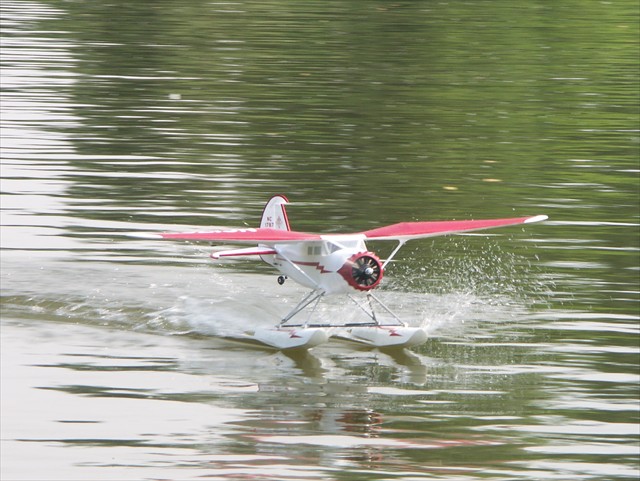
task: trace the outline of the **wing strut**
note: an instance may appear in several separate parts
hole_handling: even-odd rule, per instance
[[[295,269],[311,282],[311,283],[317,287],[313,291],[320,290],[320,287],[316,281],[314,280],[297,265],[293,262],[285,255],[278,249],[274,247],[274,248],[277,253],[277,255],[287,262]]]
[[[404,239],[400,239],[398,240],[398,244],[396,247],[383,263],[382,267],[383,271],[386,266],[395,256],[404,245],[407,241]]]

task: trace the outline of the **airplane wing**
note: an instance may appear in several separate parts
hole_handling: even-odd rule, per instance
[[[479,220],[415,222],[403,222],[353,234],[331,234],[326,236],[318,234],[267,228],[251,228],[175,233],[147,233],[135,234],[135,237],[154,239],[166,239],[196,241],[211,241],[225,243],[246,243],[266,245],[322,240],[326,237],[355,236],[361,236],[365,240],[398,240],[403,242],[412,239],[437,236],[499,227],[539,222],[547,219],[546,215],[531,217]]]
[[[136,237],[155,239],[166,239],[196,241],[209,241],[237,243],[249,243],[253,244],[257,243],[266,244],[282,243],[308,241],[321,240],[320,234],[314,234],[268,228],[243,228],[241,229],[227,229],[197,232],[169,233],[151,233],[137,234]]]
[[[362,232],[366,237],[367,240],[391,240],[406,241],[412,239],[445,235],[508,226],[538,222],[546,220],[548,217],[544,215],[529,217],[483,220],[442,221],[420,222],[407,222],[399,223]]]

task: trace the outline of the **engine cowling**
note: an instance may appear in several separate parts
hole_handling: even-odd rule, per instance
[[[383,276],[383,272],[382,263],[378,257],[372,252],[363,252],[351,256],[338,271],[338,272],[350,286],[357,290],[364,291],[370,290],[378,286]]]

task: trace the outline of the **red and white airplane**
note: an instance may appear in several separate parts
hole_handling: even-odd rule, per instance
[[[301,232],[291,230],[285,207],[289,201],[284,195],[275,195],[265,206],[259,228],[228,229],[199,232],[144,234],[137,236],[146,238],[229,243],[252,243],[258,246],[213,252],[212,259],[241,256],[257,256],[280,271],[278,282],[282,285],[288,277],[311,290],[275,328],[259,328],[252,334],[252,338],[278,349],[309,348],[327,341],[340,328],[340,334],[379,347],[410,346],[422,343],[428,338],[424,329],[406,325],[370,291],[380,285],[386,267],[404,244],[409,240],[499,227],[533,223],[546,220],[547,216],[478,220],[419,222],[403,222],[357,233],[343,234],[321,234]],[[348,324],[297,323],[292,319],[308,306],[316,306],[323,296],[344,293],[368,315],[368,321]],[[368,241],[397,241],[397,246],[385,260],[381,260],[375,253],[368,250],[364,243]],[[391,319],[382,320],[373,309],[374,305],[380,306]],[[365,299],[360,300],[355,297],[356,293],[366,293]]]

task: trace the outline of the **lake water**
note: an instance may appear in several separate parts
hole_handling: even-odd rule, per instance
[[[2,480],[190,480],[200,479],[451,480],[636,480],[639,474],[639,366],[639,8],[637,2],[530,1],[401,2],[323,1],[30,1],[2,1],[2,366],[1,473]],[[550,215],[549,222],[479,234],[410,242],[388,269],[378,295],[411,324],[425,327],[430,341],[409,351],[386,353],[333,341],[304,354],[286,354],[229,339],[251,327],[274,324],[305,292],[291,282],[279,287],[271,267],[251,261],[210,262],[210,246],[132,239],[129,232],[256,226],[264,203],[275,192],[290,197],[289,217],[294,229],[321,232],[359,231],[401,221]],[[318,315],[334,319],[352,316],[353,306],[337,297],[323,304]],[[385,256],[391,246],[369,245]]]

